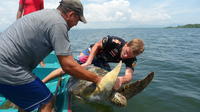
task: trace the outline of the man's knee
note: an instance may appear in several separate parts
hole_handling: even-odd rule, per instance
[[[39,107],[39,112],[55,112],[54,107],[56,98],[55,100],[55,96],[50,99],[52,100],[49,100],[49,102],[45,104],[41,105],[40,109]]]

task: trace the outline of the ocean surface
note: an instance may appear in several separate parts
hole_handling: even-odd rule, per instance
[[[96,109],[95,112],[101,112],[101,110],[107,112],[200,112],[200,29],[179,29],[151,28],[143,28],[141,29],[112,29],[84,30],[72,30],[70,33],[70,38],[72,45],[72,49],[75,57],[82,50],[88,47],[92,43],[99,41],[103,37],[107,35],[113,35],[121,37],[128,41],[134,38],[140,38],[144,40],[145,46],[145,50],[143,54],[137,57],[138,61],[135,69],[133,81],[135,81],[144,78],[148,72],[155,72],[155,76],[151,84],[140,93],[128,101],[128,106],[123,108],[115,107],[108,109]],[[75,112],[90,112],[92,107],[88,107],[87,109],[81,109],[86,106],[77,106],[74,108]],[[119,75],[123,75],[125,67],[124,67]]]
[[[149,72],[155,72],[155,76],[152,82],[140,93],[128,101],[128,105],[125,107],[100,107],[93,105],[82,104],[78,101],[74,101],[72,107],[72,112],[199,112],[200,110],[200,29],[194,29],[196,28],[188,29],[187,28],[181,29],[176,29],[154,28],[134,28],[132,29],[95,29],[71,30],[69,34],[72,47],[73,55],[76,56],[84,49],[88,47],[89,45],[98,41],[103,37],[108,35],[112,35],[121,37],[128,41],[134,38],[140,38],[144,41],[145,45],[145,49],[144,53],[137,57],[138,61],[134,73],[133,82],[140,79],[144,78]],[[52,52],[45,61],[45,63],[57,63],[57,60]],[[46,70],[41,69],[40,74],[37,75],[45,74],[44,72],[49,72],[54,69],[46,68]],[[120,75],[124,74],[125,67],[123,66]],[[111,64],[113,68],[116,64]],[[39,76],[42,78],[43,76]]]

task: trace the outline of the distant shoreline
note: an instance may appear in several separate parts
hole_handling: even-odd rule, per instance
[[[200,24],[187,24],[185,25],[179,25],[175,27],[165,27],[168,28],[200,28]]]

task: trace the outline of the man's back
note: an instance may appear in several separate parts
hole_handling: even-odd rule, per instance
[[[41,60],[45,57],[53,50],[55,46],[51,43],[55,40],[50,37],[54,37],[55,33],[53,32],[55,24],[60,24],[65,28],[67,33],[67,25],[66,23],[59,13],[58,10],[42,10],[23,17],[10,26],[6,31],[2,32],[1,36],[0,47],[0,62],[5,64],[0,64],[0,70],[1,74],[5,76],[5,79],[9,79],[10,75],[12,75],[12,73],[15,73],[15,76],[19,77],[20,81],[15,83],[18,84],[25,83],[33,80],[35,78],[30,75],[26,75],[31,73],[32,69],[34,69]],[[9,81],[2,79],[0,79],[1,84],[2,83],[11,83]],[[23,75],[20,74],[25,74]],[[24,79],[25,81],[22,80]]]

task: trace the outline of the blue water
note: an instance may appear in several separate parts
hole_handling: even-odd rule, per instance
[[[94,109],[94,104],[93,106],[85,105],[80,105],[79,106],[80,102],[75,102],[76,104],[72,105],[73,112],[135,112],[199,112],[200,108],[200,64],[200,29],[182,29],[146,28],[140,29],[109,29],[87,30],[74,30],[70,31],[70,38],[72,47],[73,55],[76,56],[78,55],[80,51],[88,47],[89,45],[98,41],[103,37],[107,35],[113,35],[121,37],[128,41],[134,38],[140,38],[144,40],[145,44],[145,50],[143,54],[137,57],[138,59],[137,65],[135,69],[133,81],[135,81],[144,78],[147,74],[147,73],[152,71],[155,72],[155,76],[151,84],[140,93],[128,101],[128,106],[121,108],[113,106],[114,107],[101,107],[101,109]],[[43,77],[54,69],[50,67],[51,68],[41,68],[37,69],[36,73],[40,78],[44,78]],[[48,64],[57,65],[57,60],[53,52],[44,61]],[[123,75],[124,71],[124,65],[120,74]],[[112,64],[113,67],[115,64]]]
[[[82,50],[87,47],[91,44],[99,40],[103,37],[107,35],[114,35],[119,36],[123,38],[127,41],[137,37],[143,39],[145,43],[145,51],[142,55],[137,57],[138,61],[137,65],[135,68],[134,77],[133,81],[140,79],[146,76],[147,72],[154,71],[155,73],[155,77],[150,85],[143,91],[128,101],[128,106],[123,108],[115,107],[106,111],[117,112],[199,112],[200,108],[200,64],[200,29],[171,29],[157,28],[153,29],[149,28],[144,29],[109,29],[101,30],[103,29],[95,30],[72,30],[70,33],[70,38],[74,55],[75,57]],[[77,106],[74,109],[75,112],[81,111],[82,112],[87,112],[92,109],[88,106],[86,110],[83,106]],[[123,75],[124,71],[124,67],[120,74]]]

